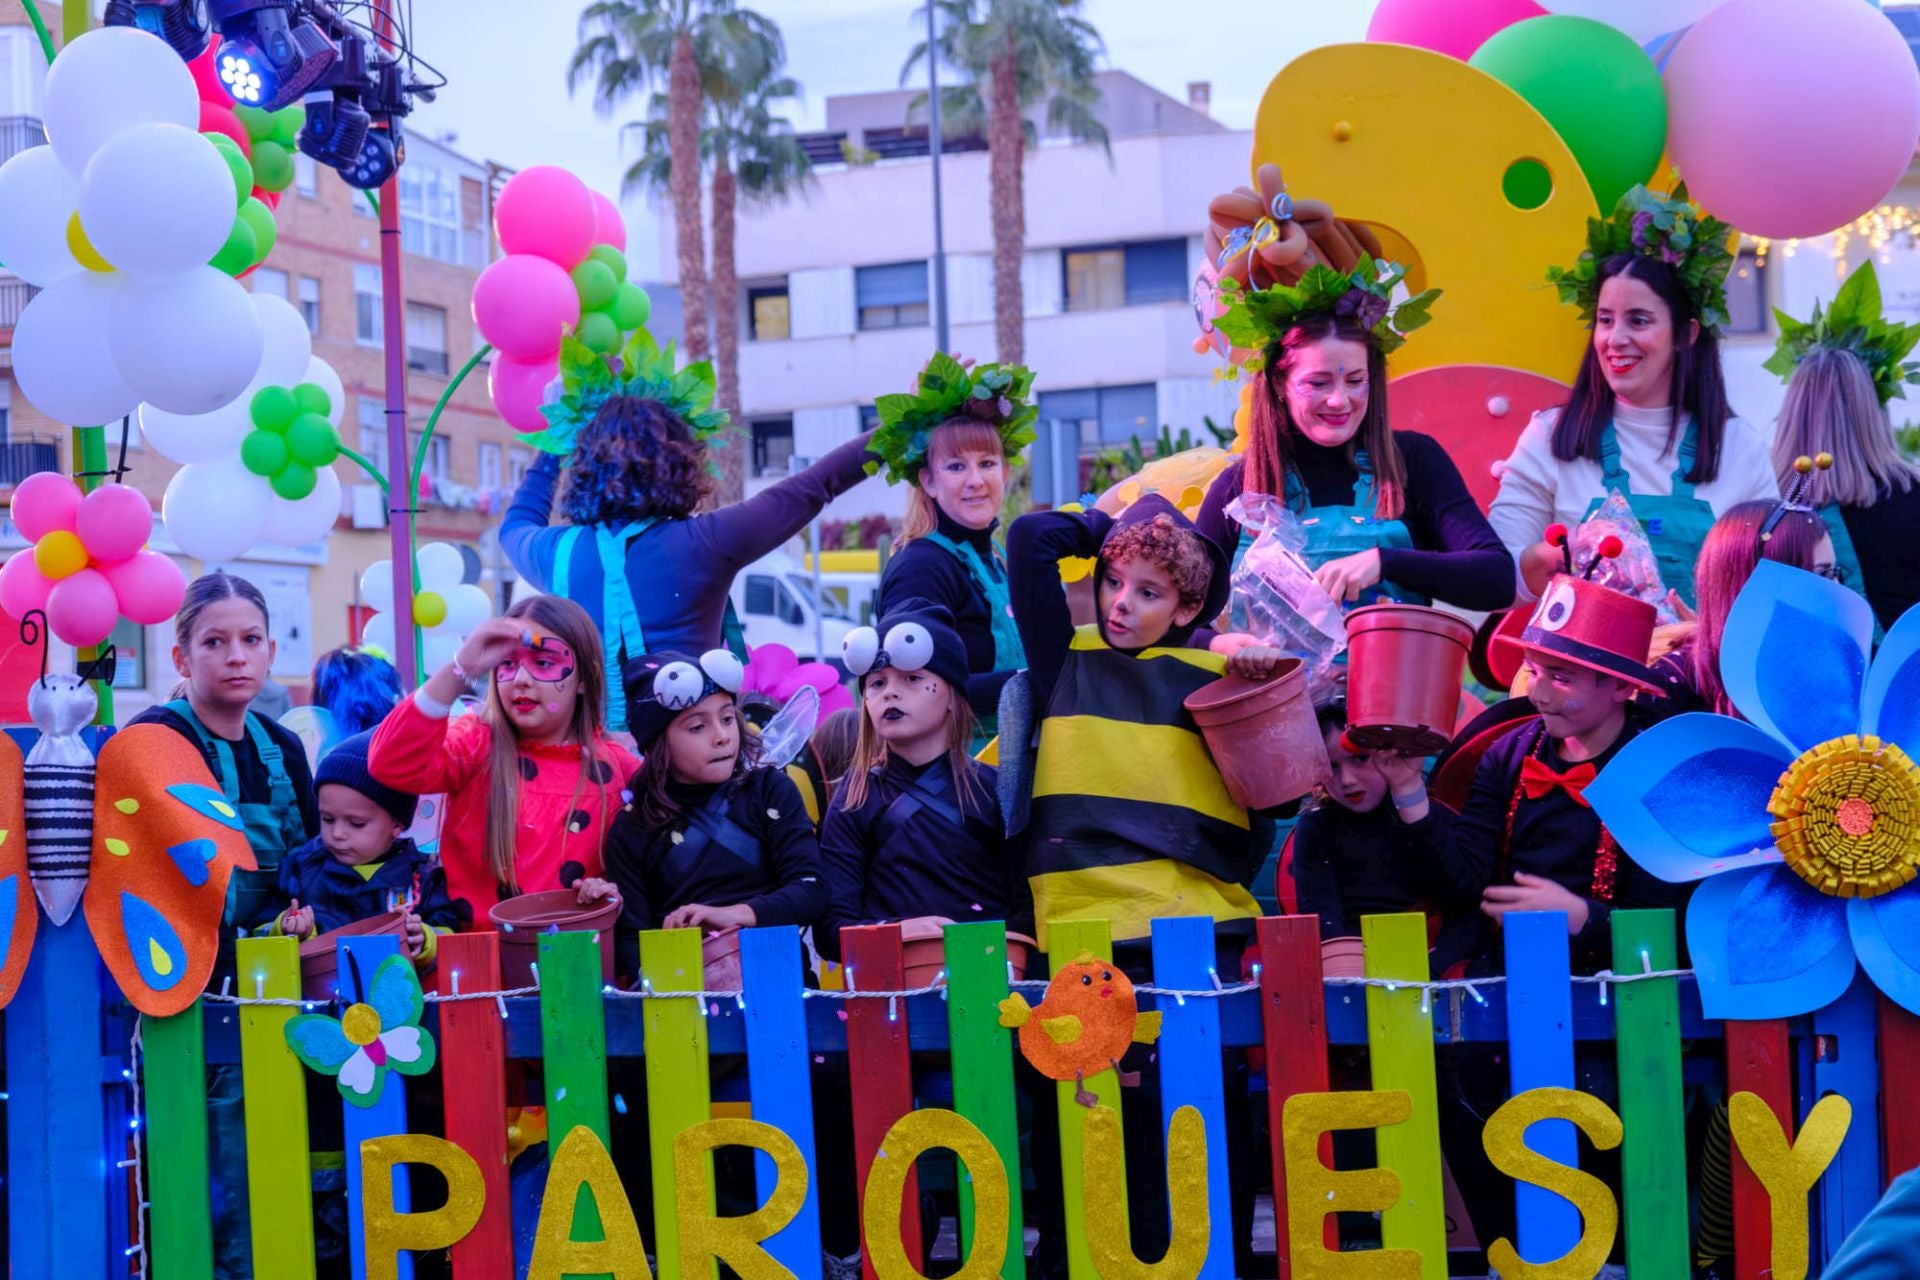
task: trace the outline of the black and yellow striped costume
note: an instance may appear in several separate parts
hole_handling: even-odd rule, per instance
[[[1042,722],[1033,785],[1027,861],[1041,946],[1046,948],[1048,921],[1107,918],[1115,941],[1146,937],[1155,917],[1208,915],[1217,922],[1256,918],[1260,908],[1240,882],[1253,856],[1249,814],[1231,799],[1183,699],[1224,672],[1224,658],[1203,650],[1165,647],[1123,652],[1108,646],[1094,625],[1077,628]]]

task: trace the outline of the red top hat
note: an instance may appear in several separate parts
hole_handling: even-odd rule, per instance
[[[1657,620],[1654,606],[1589,580],[1564,574],[1554,577],[1520,635],[1495,634],[1489,652],[1502,655],[1518,650],[1536,650],[1631,683],[1659,697],[1665,694],[1646,664]]]

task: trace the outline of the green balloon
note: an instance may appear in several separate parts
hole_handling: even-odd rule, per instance
[[[286,440],[281,435],[265,430],[255,430],[246,436],[241,445],[241,457],[244,464],[253,474],[274,478],[288,465],[290,455]]]
[[[594,246],[589,255],[589,260],[600,262],[612,270],[618,283],[626,283],[628,266],[624,253],[613,245],[601,244]]]
[[[1667,137],[1667,103],[1659,70],[1643,49],[1621,31],[1589,18],[1550,15],[1517,22],[1489,38],[1471,58],[1471,65],[1507,85],[1542,114],[1575,156],[1601,211],[1611,211],[1626,190],[1650,178],[1660,161]]]
[[[249,409],[250,419],[258,429],[275,433],[284,433],[302,411],[294,391],[282,386],[265,386],[255,393],[250,402]]]
[[[619,283],[611,269],[601,262],[590,258],[572,269],[571,274],[583,311],[600,311],[613,301]]]
[[[330,418],[332,405],[328,392],[321,385],[312,383],[303,383],[291,389],[300,413],[317,415],[323,418]]]
[[[205,132],[202,136],[207,138],[225,161],[233,178],[236,191],[236,207],[247,199],[253,185],[254,177],[251,163],[235,141],[226,134],[217,132]]]
[[[335,429],[324,416],[303,412],[288,429],[285,438],[290,455],[300,463],[316,468],[331,464],[339,455],[339,441]]]
[[[236,214],[226,242],[210,261],[210,265],[228,275],[237,276],[254,266],[259,260],[257,239],[251,227],[244,218]]]
[[[259,108],[247,105],[236,105],[233,110],[252,140],[257,142],[271,138],[274,128],[272,114]]]
[[[617,327],[625,333],[644,327],[650,316],[650,298],[644,289],[635,284],[622,283],[616,292],[611,309],[611,315]]]
[[[317,473],[313,467],[298,461],[289,461],[281,471],[271,477],[271,487],[278,496],[291,501],[303,499],[312,493],[317,483]]]
[[[612,317],[602,312],[590,312],[582,315],[576,336],[588,349],[601,354],[611,354],[621,347],[621,331]]]
[[[276,141],[266,139],[255,142],[252,153],[252,165],[255,183],[264,190],[275,192],[283,191],[292,184],[295,175],[292,154],[287,147]]]
[[[253,230],[258,246],[256,262],[263,261],[272,251],[277,241],[277,224],[270,209],[256,197],[249,197],[239,210],[239,216]]]
[[[305,110],[303,105],[296,103],[271,114],[272,127],[271,140],[291,150],[296,148],[305,122]]]

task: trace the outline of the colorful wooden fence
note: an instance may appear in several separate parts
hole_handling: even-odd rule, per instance
[[[500,998],[497,938],[486,933],[445,939],[426,1023],[438,1041],[438,1066],[403,1090],[395,1076],[377,1108],[340,1105],[332,1081],[307,1073],[288,1050],[281,1028],[299,1010],[296,945],[285,938],[241,941],[238,990],[139,1028],[144,1106],[134,1108],[125,1012],[92,971],[78,963],[84,983],[44,981],[7,1010],[9,1235],[15,1275],[83,1274],[82,1257],[163,1280],[205,1280],[212,1275],[214,1200],[241,1192],[208,1159],[208,1077],[238,1067],[244,1090],[250,1242],[277,1278],[315,1274],[308,1182],[309,1098],[340,1107],[347,1144],[407,1131],[407,1094],[445,1100],[445,1136],[478,1165],[485,1207],[451,1254],[455,1277],[490,1280],[513,1273],[516,1229],[508,1184],[508,1105],[543,1102],[554,1141],[579,1125],[610,1142],[609,1059],[645,1059],[657,1266],[663,1280],[683,1280],[675,1206],[713,1196],[712,1185],[680,1187],[692,1166],[673,1158],[678,1133],[713,1114],[715,1079],[743,1070],[752,1115],[787,1134],[812,1173],[803,1205],[765,1248],[790,1273],[813,1280],[821,1273],[821,1184],[813,1089],[849,1087],[854,1174],[862,1200],[890,1129],[917,1106],[916,1081],[933,1065],[951,1071],[953,1109],[979,1130],[1011,1183],[1002,1276],[1022,1276],[1018,1052],[997,1008],[1010,991],[1003,935],[995,924],[950,925],[944,989],[905,994],[899,928],[882,925],[846,932],[849,992],[806,990],[795,930],[749,930],[742,940],[743,992],[697,995],[701,982],[698,936],[686,930],[642,935],[643,993],[603,989],[591,935],[542,937],[539,996]],[[1725,1085],[1760,1095],[1790,1130],[1822,1089],[1854,1096],[1855,1126],[1815,1197],[1814,1260],[1830,1253],[1886,1181],[1920,1156],[1912,1115],[1890,1110],[1880,1126],[1874,1102],[1915,1059],[1916,1025],[1899,1010],[1839,1008],[1817,1040],[1819,1022],[1720,1025],[1702,1020],[1690,979],[1672,976],[1676,947],[1671,913],[1620,911],[1613,916],[1616,981],[1572,977],[1563,917],[1509,917],[1506,979],[1466,986],[1426,982],[1425,921],[1414,915],[1368,919],[1366,979],[1322,980],[1317,920],[1292,916],[1259,921],[1248,981],[1213,972],[1210,921],[1156,920],[1151,941],[1158,985],[1140,998],[1165,1018],[1157,1053],[1164,1127],[1185,1107],[1204,1121],[1210,1245],[1197,1276],[1233,1276],[1224,1065],[1244,1049],[1262,1050],[1253,1099],[1270,1117],[1280,1276],[1290,1277],[1287,1171],[1278,1140],[1289,1098],[1328,1091],[1330,1050],[1365,1045],[1374,1088],[1405,1091],[1412,1118],[1379,1130],[1379,1165],[1398,1174],[1402,1194],[1384,1216],[1384,1245],[1419,1253],[1423,1276],[1447,1273],[1435,1061],[1461,1044],[1503,1045],[1513,1090],[1574,1085],[1576,1055],[1613,1065],[1624,1128],[1620,1206],[1625,1255],[1635,1277],[1689,1274],[1682,1080],[1704,1064],[1681,1045],[1725,1038]],[[1516,1190],[1521,1257],[1556,1258],[1580,1235],[1580,1215],[1561,1197],[1524,1182]],[[1091,1114],[1059,1086],[1060,1167],[1030,1171],[1063,1190],[1068,1224],[1080,1222],[1094,1193],[1082,1180],[1081,1143]],[[1737,1275],[1756,1280],[1769,1269],[1767,1195],[1736,1157]],[[359,1161],[349,1159],[354,1276],[411,1275],[410,1258],[366,1257],[360,1232]],[[146,1239],[130,1231],[134,1165],[121,1134],[145,1139]],[[923,1268],[918,1197],[908,1174],[898,1222],[905,1258]],[[1535,1152],[1573,1163],[1572,1125],[1549,1120],[1528,1136]],[[349,939],[339,970],[370,973],[392,941]],[[979,1248],[971,1168],[958,1181],[962,1251]],[[1103,924],[1057,927],[1068,949],[1109,953]],[[1881,1056],[1847,1072],[1820,1069],[1842,1042],[1856,1065],[1879,1020]],[[1097,1275],[1086,1230],[1069,1232],[1073,1280]],[[572,1237],[595,1240],[603,1229],[594,1203],[582,1196]],[[1083,1082],[1106,1105],[1117,1105],[1121,1084],[1110,1070]],[[394,1171],[394,1207],[406,1209],[407,1180]],[[60,1046],[90,1041],[92,1052],[62,1059]],[[1333,1219],[1305,1227],[1331,1243]],[[773,1165],[762,1155],[759,1182],[765,1197]],[[536,1064],[540,1092],[513,1060]],[[61,954],[44,943],[35,965]]]

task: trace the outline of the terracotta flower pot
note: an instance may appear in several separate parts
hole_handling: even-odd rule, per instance
[[[1435,608],[1401,604],[1383,604],[1357,610],[1348,616],[1348,737],[1356,746],[1370,750],[1395,750],[1418,756],[1437,754],[1448,744],[1458,715],[1462,685],[1475,631],[1465,620]]]
[[[1308,691],[1303,667],[1299,659],[1285,659],[1274,677],[1261,683],[1227,675],[1190,694],[1183,702],[1202,732],[1210,754],[1235,804],[1251,810],[1266,809],[1294,800],[1331,779],[1331,769]]]
[[[519,895],[498,904],[490,911],[490,919],[500,934],[500,957],[503,983],[508,989],[535,985],[532,966],[538,961],[538,938],[543,933],[589,931],[597,933],[601,951],[603,982],[611,982],[614,975],[614,927],[623,905],[616,897],[581,906],[573,889]]]

